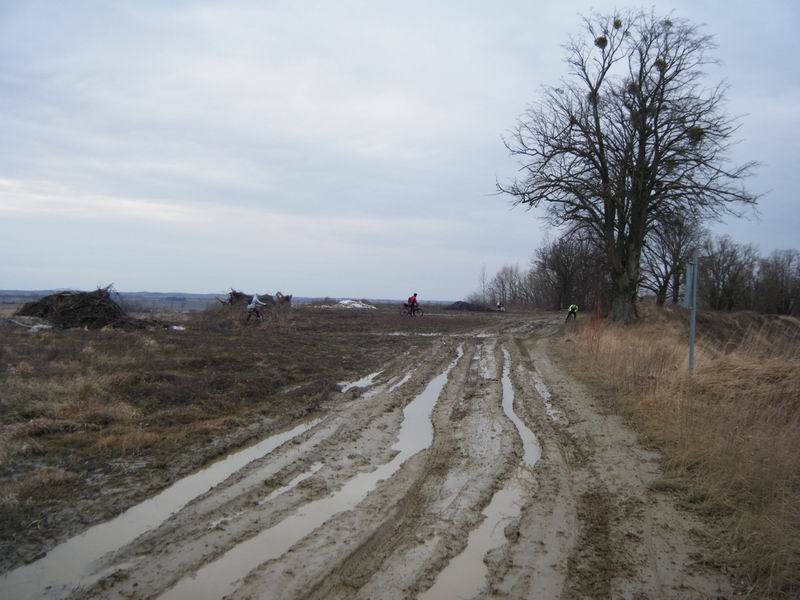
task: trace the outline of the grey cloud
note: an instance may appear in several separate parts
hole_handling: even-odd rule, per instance
[[[506,199],[493,196],[495,177],[510,178],[515,170],[499,139],[543,83],[555,83],[564,72],[561,45],[578,26],[577,13],[589,10],[587,3],[385,3],[344,1],[303,3],[195,2],[50,2],[5,3],[0,9],[0,123],[5,141],[0,151],[0,252],[15,259],[0,266],[0,287],[88,286],[113,280],[122,288],[213,290],[241,282],[284,281],[283,287],[307,294],[403,295],[409,286],[454,299],[472,290],[482,262],[491,270],[506,262],[524,263],[545,232],[535,213],[509,210]],[[739,229],[746,241],[756,241],[766,250],[790,243],[789,223],[797,224],[792,194],[798,183],[795,168],[798,88],[786,74],[793,62],[785,34],[798,15],[793,3],[774,3],[765,8],[743,3],[709,3],[700,8],[685,1],[673,6],[717,35],[724,66],[710,74],[731,80],[731,110],[747,113],[735,158],[761,160],[766,165],[752,183],[757,190],[773,190],[764,202],[762,224]],[[60,245],[60,255],[18,248],[45,234]],[[781,36],[757,26],[760,13]]]

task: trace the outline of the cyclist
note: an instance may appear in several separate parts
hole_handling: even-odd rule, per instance
[[[578,305],[573,303],[568,308],[568,313],[565,322],[570,320],[571,315],[574,319],[578,319],[577,318]]]
[[[246,324],[252,316],[255,316],[258,320],[262,320],[262,315],[259,306],[266,306],[266,303],[259,301],[257,294],[254,294],[250,302],[247,307],[247,313]]]
[[[417,298],[418,294],[416,292],[408,298],[407,304],[410,310],[411,316],[415,316],[415,314],[418,308],[418,302]]]

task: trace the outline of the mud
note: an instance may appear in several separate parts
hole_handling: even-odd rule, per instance
[[[650,484],[661,476],[658,455],[642,447],[618,417],[602,412],[589,391],[574,381],[548,357],[548,337],[558,332],[560,316],[534,318],[511,315],[469,333],[436,335],[430,349],[386,364],[383,370],[362,380],[365,392],[344,394],[341,403],[330,406],[320,421],[268,453],[254,458],[128,543],[89,562],[69,590],[51,588],[51,597],[90,598],[251,598],[292,599],[505,597],[510,598],[704,598],[730,595],[726,576],[698,566],[697,557],[706,553],[697,535],[707,524],[675,508],[670,497],[651,489]],[[15,598],[0,586],[3,598]]]
[[[10,572],[0,577],[0,590],[6,598],[60,597],[79,584],[86,584],[93,579],[89,566],[98,558],[127,544],[143,533],[157,526],[193,499],[209,490],[251,462],[262,458],[279,446],[314,427],[321,421],[317,419],[296,426],[289,430],[272,435],[249,447],[224,457],[205,468],[176,482],[154,497],[132,507],[116,518],[96,526],[56,547],[39,560]]]
[[[507,537],[514,537],[518,531],[517,523],[534,475],[532,470],[541,456],[541,448],[535,435],[522,421],[514,410],[514,391],[510,376],[511,360],[507,349],[503,347],[502,402],[505,415],[512,421],[523,444],[523,456],[513,476],[492,498],[490,503],[483,512],[485,520],[470,533],[465,550],[448,563],[447,567],[439,574],[434,585],[418,597],[422,600],[432,600],[454,598],[471,598],[481,592],[486,583],[488,570],[483,557],[490,551],[501,546]]]

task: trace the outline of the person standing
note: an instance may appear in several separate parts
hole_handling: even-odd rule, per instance
[[[568,308],[568,313],[565,322],[569,321],[570,317],[577,319],[578,305],[573,303]]]

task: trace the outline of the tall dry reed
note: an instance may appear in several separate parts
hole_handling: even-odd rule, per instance
[[[684,490],[684,501],[718,519],[722,534],[718,544],[719,558],[748,580],[759,597],[796,597],[800,592],[800,357],[797,324],[775,319],[765,322],[740,314],[735,328],[723,323],[716,325],[712,315],[704,315],[705,334],[698,345],[696,375],[687,375],[687,343],[685,327],[675,313],[652,313],[643,322],[626,328],[601,321],[585,322],[566,335],[575,344],[567,344],[586,367],[585,376],[607,388],[615,408],[626,415],[647,440],[665,451],[666,474],[675,488]]]

